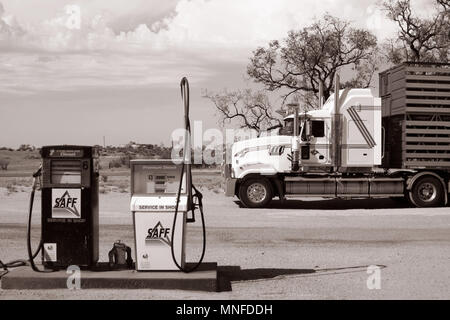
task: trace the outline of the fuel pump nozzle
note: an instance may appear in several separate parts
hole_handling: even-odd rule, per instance
[[[32,189],[34,192],[37,188],[39,180],[41,176],[42,170],[42,165],[40,165],[38,169],[32,174],[33,180],[32,185]]]
[[[203,196],[201,192],[192,184],[191,185],[192,189],[194,190],[194,194],[188,195],[188,206],[187,210],[191,212],[191,217],[187,216],[186,222],[189,223],[193,223],[196,221],[195,218],[195,210],[198,209],[202,210],[203,206],[202,202]]]

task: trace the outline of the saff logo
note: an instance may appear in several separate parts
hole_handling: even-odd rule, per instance
[[[171,241],[169,237],[170,232],[170,228],[164,228],[160,221],[155,225],[155,227],[148,229],[148,233],[146,238],[145,240],[146,242],[153,241],[158,241],[165,244],[169,246],[171,245]]]
[[[52,218],[81,218],[80,211],[80,189],[53,189],[52,192],[53,203],[52,214]]]

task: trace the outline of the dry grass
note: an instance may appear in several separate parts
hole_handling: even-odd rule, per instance
[[[101,176],[100,180],[100,184],[99,191],[103,194],[111,192],[130,193],[130,176],[118,176],[110,175],[105,177]],[[209,171],[208,174],[204,175],[200,172],[196,172],[193,176],[193,181],[196,187],[200,188],[202,190],[206,190],[211,191],[215,193],[223,193],[223,180],[222,176],[218,173],[212,174]]]
[[[4,177],[0,177],[0,188],[5,188],[7,193],[7,195],[18,192],[24,192],[29,191],[30,188],[32,184],[32,179],[30,178],[5,177]]]
[[[130,192],[130,176],[116,176],[110,175],[105,178],[101,175],[99,185],[99,192],[102,194],[113,192],[128,193]],[[224,189],[223,184],[223,179],[220,174],[210,174],[204,175],[200,172],[196,172],[193,177],[194,185],[201,190],[207,190],[216,193],[222,193]],[[32,184],[32,178],[12,177],[0,177],[0,188],[6,188],[8,194],[19,192],[28,192]]]
[[[129,193],[130,191],[130,177],[128,176],[107,176],[107,178],[101,178],[100,180],[100,184],[99,189],[100,193],[118,192],[123,193]]]
[[[16,151],[0,150],[0,159],[4,159],[10,162],[8,169],[0,171],[0,188],[6,188],[8,194],[17,192],[28,191],[32,183],[31,173],[38,168],[41,162],[39,153],[36,151]],[[130,169],[125,167],[108,169],[107,163],[114,157],[112,156],[100,157],[101,168],[100,173],[99,192],[103,194],[113,192],[126,193],[130,193]],[[219,193],[223,192],[223,179],[219,172],[208,169],[201,170],[197,169],[193,171],[193,181],[196,187],[202,190],[211,191],[215,193]]]
[[[203,190],[207,190],[211,191],[215,193],[223,193],[224,187],[224,182],[222,176],[219,174],[212,175],[210,174],[202,176],[200,171],[199,173],[196,173],[193,177],[193,182],[196,187],[198,187]]]
[[[16,151],[0,150],[0,159],[3,159],[9,161],[8,170],[4,171],[0,171],[0,173],[19,172],[30,172],[34,170],[40,166],[41,158],[38,151]]]

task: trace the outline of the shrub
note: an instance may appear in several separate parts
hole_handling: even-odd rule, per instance
[[[9,161],[5,159],[0,159],[0,166],[1,170],[6,170],[8,169]]]
[[[25,156],[25,159],[40,159],[42,158],[38,155],[33,154]]]
[[[119,159],[120,163],[125,166],[129,168],[130,168],[130,158],[132,157],[128,156],[121,156]]]
[[[18,191],[16,185],[12,183],[8,183],[6,187],[8,194],[14,193]]]
[[[114,159],[109,162],[109,166],[110,170],[112,168],[118,168],[122,167],[122,161],[121,163],[120,159]]]

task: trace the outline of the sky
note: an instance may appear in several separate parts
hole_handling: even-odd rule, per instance
[[[396,27],[385,18],[376,0],[127,0],[0,0],[0,146],[15,147],[25,143],[37,146],[56,144],[103,144],[103,136],[107,145],[118,145],[133,141],[140,143],[169,144],[172,131],[182,126],[183,112],[178,83],[184,75],[189,78],[191,92],[191,120],[202,120],[204,129],[218,127],[217,115],[211,101],[201,97],[202,90],[240,89],[255,86],[245,73],[252,51],[274,39],[284,39],[289,30],[303,28],[327,12],[352,21],[354,26],[366,28],[382,39],[393,35]],[[413,4],[418,11],[428,8],[432,0],[414,0]]]

